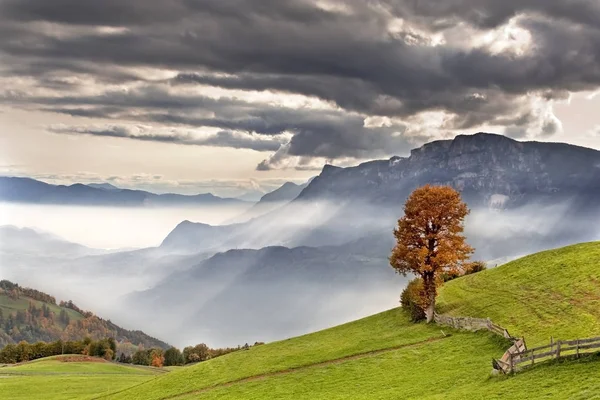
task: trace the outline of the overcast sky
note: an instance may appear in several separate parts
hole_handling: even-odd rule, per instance
[[[482,131],[502,133],[520,140],[563,141],[600,149],[600,49],[600,2],[596,0],[387,0],[383,1],[249,0],[0,0],[0,174],[35,177],[56,183],[106,181],[122,186],[187,193],[211,191],[223,195],[236,195],[247,189],[269,190],[287,180],[302,181],[318,173],[323,164],[350,165],[369,159],[401,155],[429,140]]]

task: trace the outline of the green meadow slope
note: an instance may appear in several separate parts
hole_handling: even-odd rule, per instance
[[[17,365],[0,366],[0,398],[9,400],[42,399],[91,399],[103,394],[121,390],[144,382],[163,372],[155,369],[122,365],[88,357],[75,355],[71,356],[60,356],[41,359]]]
[[[294,399],[480,398],[545,398],[549,397],[577,399],[600,398],[600,381],[597,374],[600,362],[580,361],[543,365],[513,377],[490,377],[492,358],[501,356],[508,345],[505,341],[487,332],[473,333],[455,331],[434,325],[412,324],[401,310],[396,309],[361,320],[309,335],[261,346],[182,369],[157,378],[131,390],[127,390],[105,397],[112,399],[261,399],[265,398]],[[551,335],[557,338],[585,337],[600,334],[598,301],[600,294],[600,243],[589,243],[535,254],[497,268],[449,282],[440,293],[440,311],[461,315],[490,318],[517,334],[526,336],[530,344],[545,343]]]
[[[444,286],[438,298],[438,312],[454,315],[490,318],[496,323],[508,329],[513,336],[525,337],[529,347],[548,343],[552,335],[556,339],[574,339],[600,335],[600,242],[579,244],[530,255],[499,267],[455,280]]]
[[[370,317],[322,331],[229,354],[225,356],[156,376],[131,376],[139,379],[109,390],[101,384],[109,382],[109,376],[94,382],[100,386],[94,398],[118,400],[155,399],[453,399],[559,398],[570,399],[600,399],[600,355],[579,360],[547,363],[510,377],[491,375],[491,359],[500,357],[509,345],[507,341],[488,332],[470,333],[433,325],[413,324],[402,310],[394,309]],[[600,243],[588,243],[535,254],[494,269],[458,279],[446,284],[439,295],[439,311],[457,315],[488,317],[509,329],[513,335],[524,335],[530,345],[546,343],[550,336],[563,339],[600,335],[598,302],[600,298]],[[90,398],[87,392],[80,395],[66,381],[47,382],[51,391],[60,392],[56,385],[67,385],[62,398]],[[12,380],[16,386],[22,377],[0,378],[0,398],[28,398],[3,396],[10,392],[2,387]],[[78,375],[71,375],[77,383]]]

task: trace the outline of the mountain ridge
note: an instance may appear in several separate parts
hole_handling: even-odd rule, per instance
[[[521,197],[532,194],[552,194],[577,189],[581,191],[592,189],[594,194],[600,192],[600,184],[591,173],[596,167],[600,172],[600,151],[564,143],[532,142],[520,142],[502,135],[481,132],[473,135],[458,135],[454,139],[434,141],[412,150],[409,157],[393,157],[387,160],[368,161],[357,166],[344,168],[326,165],[321,172],[295,200],[310,200],[318,198],[362,198],[375,203],[387,203],[402,200],[415,188],[426,183],[435,184],[449,184],[465,194],[468,202],[483,204],[494,195],[509,196],[507,206],[518,205]],[[577,182],[576,178],[583,179],[583,182]]]
[[[261,216],[273,211],[296,198],[301,192],[309,184],[312,179],[302,184],[298,184],[289,181],[272,191],[263,195],[253,206],[240,215],[226,222],[226,224],[241,223]]]
[[[187,269],[175,272],[150,289],[133,293],[124,299],[129,309],[150,309],[173,329],[166,337],[178,337],[178,341],[190,340],[185,335],[199,335],[212,344],[220,346],[247,341],[268,341],[283,338],[291,332],[298,334],[307,332],[307,327],[328,327],[327,321],[345,322],[358,314],[362,316],[379,309],[376,304],[393,305],[393,301],[381,300],[384,293],[394,293],[405,278],[397,276],[388,265],[387,256],[393,245],[391,238],[370,237],[343,245],[318,247],[306,246],[291,247],[272,245],[257,249],[239,248],[219,252]],[[344,300],[351,293],[373,293],[369,304],[363,304],[359,309],[347,307]],[[169,310],[176,308],[187,318],[175,317]],[[315,307],[321,302],[328,302],[328,306],[316,312]],[[140,320],[135,323],[147,330],[146,321]],[[281,317],[283,310],[295,318]],[[200,323],[209,320],[210,324]]]
[[[349,227],[359,214],[368,208],[369,216],[394,222],[399,216],[402,205],[412,190],[425,184],[450,185],[459,191],[472,210],[518,210],[534,204],[546,207],[566,203],[565,220],[583,217],[600,212],[600,206],[596,200],[600,195],[600,180],[595,178],[600,171],[600,151],[562,143],[520,142],[501,135],[479,133],[474,135],[460,135],[451,140],[434,141],[412,150],[409,157],[393,157],[387,160],[372,160],[347,169],[326,164],[321,173],[307,185],[294,200],[246,222],[212,228],[187,226],[184,231],[179,225],[168,234],[168,244],[173,248],[184,249],[189,246],[194,251],[205,250],[208,245],[239,247],[263,247],[268,244],[280,244],[292,247],[317,243],[324,245],[331,244],[328,240],[341,232],[354,232]],[[311,222],[314,205],[324,202],[330,204],[333,211],[317,214],[321,219],[326,218],[327,223],[315,219],[312,227],[293,222],[271,243],[259,240],[258,232],[270,233],[279,230],[286,219],[297,217]],[[321,231],[318,241],[312,240],[316,228]],[[392,224],[388,223],[376,229],[391,230]],[[253,232],[250,243],[242,232]],[[361,230],[370,221],[362,219]],[[490,259],[504,255],[490,254]],[[332,233],[332,225],[339,228]],[[578,239],[586,240],[584,235]],[[298,234],[289,234],[293,230]]]
[[[0,201],[35,204],[116,206],[159,206],[182,205],[186,206],[195,205],[251,205],[251,203],[236,199],[219,197],[209,193],[193,195],[184,195],[171,193],[157,194],[141,190],[123,189],[108,189],[77,183],[70,185],[55,185],[29,178],[0,176]]]

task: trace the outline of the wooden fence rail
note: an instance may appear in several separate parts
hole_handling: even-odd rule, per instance
[[[574,340],[556,341],[552,339],[549,345],[528,349],[524,351],[513,355],[512,361],[508,372],[516,371],[529,366],[535,365],[536,361],[540,362],[563,357],[579,357],[583,355],[596,353],[600,351],[600,336],[594,338],[578,339]]]
[[[513,344],[504,354],[502,358],[493,360],[493,365],[495,369],[506,373],[516,372],[536,364],[536,362],[542,362],[563,357],[579,357],[582,355],[596,353],[600,352],[600,337],[559,341],[555,341],[551,338],[550,343],[544,346],[528,349],[523,338],[517,338],[510,335],[507,329],[495,324],[489,319],[485,319],[466,317],[453,317],[445,315],[440,315],[436,313],[433,320],[438,324],[471,331],[483,330],[487,330],[511,340]]]
[[[437,324],[449,326],[458,329],[462,329],[472,331],[487,330],[511,340],[515,340],[506,329],[494,323],[489,319],[474,318],[468,317],[453,317],[445,315],[440,315],[436,313],[434,315],[434,320]]]

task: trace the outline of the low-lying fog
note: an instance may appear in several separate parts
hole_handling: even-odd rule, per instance
[[[102,253],[71,246],[61,247],[50,238],[34,241],[22,231],[9,233],[14,240],[0,247],[0,276],[50,293],[60,299],[72,299],[82,307],[93,311],[130,329],[139,329],[179,346],[200,342],[215,346],[235,345],[256,340],[275,340],[334,325],[395,306],[406,279],[394,274],[386,261],[393,242],[392,230],[402,207],[376,208],[366,204],[343,207],[336,203],[313,203],[288,206],[245,224],[220,228],[190,226],[171,239],[182,240],[181,247]],[[97,248],[140,248],[158,245],[183,220],[215,224],[230,220],[246,211],[242,208],[122,208],[76,207],[0,204],[0,225],[28,226],[50,232],[70,241]],[[531,204],[508,211],[485,209],[473,210],[466,220],[466,233],[469,241],[477,250],[476,259],[492,261],[492,266],[520,255],[567,244],[600,239],[600,227],[588,222],[599,216],[577,213],[568,201],[560,204]],[[257,249],[281,244],[290,248],[226,251],[232,249]]]
[[[94,248],[106,249],[129,248],[140,248],[158,246],[166,236],[177,224],[186,219],[213,225],[218,225],[244,212],[250,206],[242,205],[188,207],[163,207],[147,208],[125,207],[96,207],[0,203],[0,225],[12,225],[20,227],[30,227],[52,233],[69,241]]]

